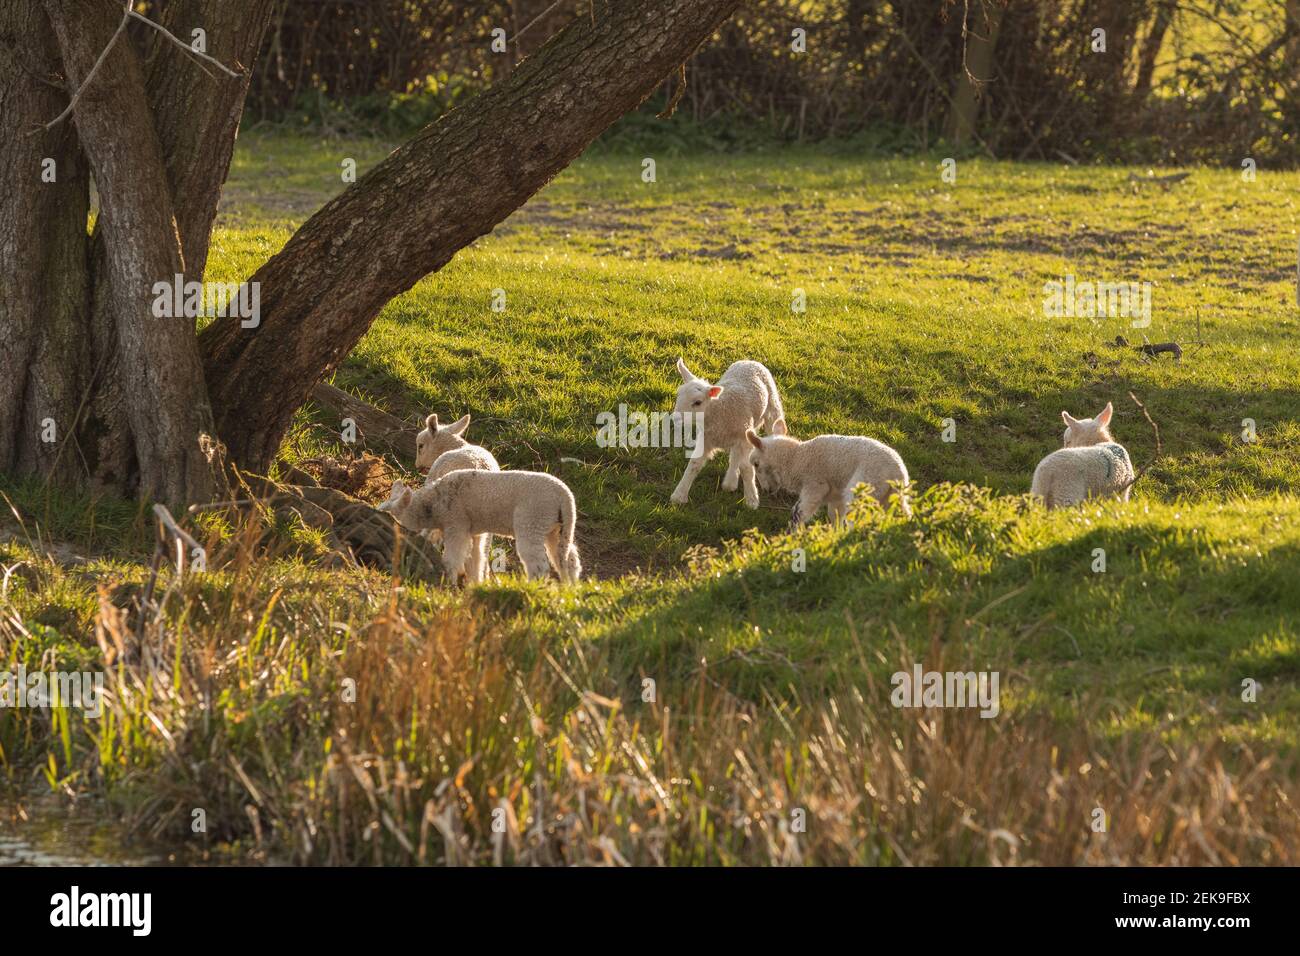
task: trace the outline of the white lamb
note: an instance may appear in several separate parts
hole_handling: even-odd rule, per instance
[[[416,467],[421,470],[428,469],[425,485],[453,471],[464,469],[494,471],[500,470],[497,460],[486,448],[469,442],[463,436],[471,421],[470,415],[466,414],[452,424],[440,427],[437,414],[430,414],[425,421],[425,429],[418,433],[416,440]],[[489,573],[491,535],[475,535],[468,561],[468,574],[471,580],[478,581],[485,580]],[[440,536],[438,532],[431,532],[429,536],[432,541]]]
[[[750,429],[769,428],[784,417],[782,403],[772,373],[759,362],[746,360],[732,363],[715,385],[694,375],[679,357],[676,367],[684,382],[677,390],[673,416],[695,415],[699,425],[695,437],[699,443],[670,499],[675,504],[686,504],[691,486],[704,464],[718,451],[728,451],[729,461],[723,484],[724,490],[733,491],[743,482],[745,502],[750,508],[758,508],[759,499],[745,436]]]
[[[439,427],[438,415],[430,413],[425,422],[425,429],[418,433],[416,440],[416,468],[422,471],[428,470],[426,484],[453,470],[472,469],[499,471],[500,467],[491,452],[481,446],[470,443],[463,436],[471,420],[468,413],[452,424]]]
[[[802,441],[788,435],[784,420],[777,420],[770,436],[760,437],[752,430],[746,431],[746,439],[753,448],[749,460],[764,490],[782,490],[800,495],[791,519],[800,526],[813,518],[825,504],[832,521],[838,524],[844,519],[858,486],[865,484],[873,497],[884,506],[892,495],[897,495],[902,512],[911,515],[906,493],[910,478],[901,456],[892,448],[874,439],[859,436],[823,435]]]
[[[1090,498],[1115,497],[1128,502],[1134,478],[1134,468],[1126,449],[1114,441],[1108,429],[1113,411],[1112,403],[1108,404],[1096,418],[1080,420],[1063,411],[1062,418],[1066,425],[1063,448],[1050,454],[1041,460],[1033,475],[1031,493],[1043,500],[1049,509],[1072,506]]]
[[[541,472],[517,471],[456,470],[414,491],[399,481],[393,485],[389,498],[379,509],[390,512],[402,526],[414,531],[440,530],[443,535],[443,565],[454,582],[466,573],[473,535],[492,534],[513,537],[522,564],[529,579],[547,576],[549,563],[566,583],[576,582],[581,574],[581,562],[574,541],[576,506],[571,490],[556,477]],[[472,583],[483,580],[481,568],[478,577],[469,576]]]

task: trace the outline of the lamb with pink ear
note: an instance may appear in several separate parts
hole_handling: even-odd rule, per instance
[[[746,360],[733,363],[714,384],[695,375],[679,357],[675,366],[683,382],[678,388],[673,412],[674,416],[691,415],[700,425],[695,434],[696,447],[670,499],[674,504],[686,504],[694,479],[710,458],[719,452],[726,451],[730,457],[722,488],[733,492],[743,483],[745,503],[752,508],[758,508],[759,498],[745,435],[747,431],[766,428],[770,430],[784,419],[783,407],[772,373],[759,362]]]
[[[469,413],[449,425],[440,425],[437,414],[429,414],[425,421],[425,428],[416,436],[416,468],[427,472],[426,485],[455,470],[467,469],[472,470],[500,471],[499,465],[492,453],[482,446],[470,443],[464,436],[471,420]],[[489,556],[492,537],[486,533],[475,536],[470,553],[468,573],[472,581],[486,580],[490,572]],[[442,537],[439,531],[432,531],[427,534],[433,540]]]
[[[471,420],[469,413],[449,425],[440,425],[437,414],[430,414],[425,421],[425,428],[418,433],[416,439],[416,468],[427,473],[426,484],[453,470],[463,468],[496,471],[501,469],[491,452],[481,446],[470,443],[464,436]]]
[[[1113,413],[1113,405],[1109,403],[1095,418],[1077,419],[1064,410],[1061,414],[1066,426],[1063,437],[1064,447],[1041,460],[1034,473],[1030,493],[1041,499],[1049,509],[1073,506],[1091,498],[1116,497],[1123,501],[1129,500],[1135,472],[1127,450],[1113,439],[1109,429]]]

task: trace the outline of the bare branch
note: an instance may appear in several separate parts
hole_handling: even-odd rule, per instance
[[[68,105],[59,115],[39,129],[31,132],[47,131],[67,117],[72,111],[86,89],[106,59],[112,48],[125,29],[132,15],[131,4],[133,0],[127,0],[126,9],[117,29],[84,79],[69,101]]]
[[[230,76],[237,78],[245,74],[241,71],[235,71],[226,66],[216,59],[204,53],[194,50],[192,46],[179,39],[165,28],[146,17],[129,9],[128,16],[148,25],[159,32],[176,45],[191,55],[211,63]]]
[[[32,133],[50,129],[71,114],[75,106],[107,58],[109,53],[132,19],[148,25],[162,34],[173,43],[192,56],[213,64],[228,75],[237,78],[245,74],[231,69],[209,55],[197,51],[163,27],[132,9],[132,0],[127,0],[125,11],[117,29],[93,66],[71,98],[67,107],[51,121]],[[213,76],[210,72],[204,69],[207,76]]]
[[[1129,397],[1137,406],[1153,429],[1156,443],[1156,454],[1153,459],[1135,473],[1132,479],[1121,490],[1133,487],[1136,483],[1163,455],[1163,451],[1159,427],[1149,413],[1146,407],[1136,396],[1133,392],[1129,391]]]
[[[514,36],[510,38],[510,42],[517,43],[519,37],[530,29],[558,7],[559,7],[564,0],[557,0],[553,3],[541,13],[535,17],[521,29],[518,30]],[[594,5],[592,14],[594,20]]]

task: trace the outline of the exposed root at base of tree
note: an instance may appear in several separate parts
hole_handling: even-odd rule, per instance
[[[284,521],[300,521],[302,525],[320,532],[340,563],[381,569],[401,576],[438,577],[442,574],[438,551],[423,537],[401,528],[390,515],[338,489],[324,486],[312,475],[298,468],[288,467],[283,482],[260,476],[244,476],[243,483],[246,496],[238,499],[191,507],[190,514],[219,511],[230,512],[257,510]],[[364,474],[369,480],[371,465],[364,465]]]

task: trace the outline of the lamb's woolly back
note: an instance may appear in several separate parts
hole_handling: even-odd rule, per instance
[[[447,451],[438,456],[429,470],[426,485],[456,470],[476,470],[499,471],[500,467],[494,456],[486,449],[479,445],[467,444],[463,446]]]
[[[1041,499],[1049,509],[1071,506],[1092,498],[1117,497],[1125,501],[1129,500],[1135,472],[1127,450],[1113,439],[1109,430],[1114,405],[1109,403],[1094,419],[1077,419],[1063,410],[1062,418],[1066,425],[1063,437],[1064,447],[1044,457],[1035,469],[1031,485],[1031,494]]]
[[[796,521],[806,521],[825,504],[837,520],[846,512],[857,486],[866,485],[873,497],[883,505],[896,494],[904,514],[912,514],[906,495],[910,480],[905,464],[896,449],[866,436],[822,435],[803,442],[787,434],[783,421],[777,421],[772,436],[760,437],[752,429],[745,434],[752,449],[751,462],[763,487],[799,493],[800,501],[796,509]]]
[[[494,534],[513,537],[529,577],[544,576],[548,558],[566,581],[576,581],[582,570],[575,543],[576,505],[571,491],[561,480],[543,472],[517,471],[455,470],[414,491],[397,481],[379,510],[390,512],[401,525],[415,531],[442,531],[444,536],[444,565],[455,578],[463,571],[472,535]]]

